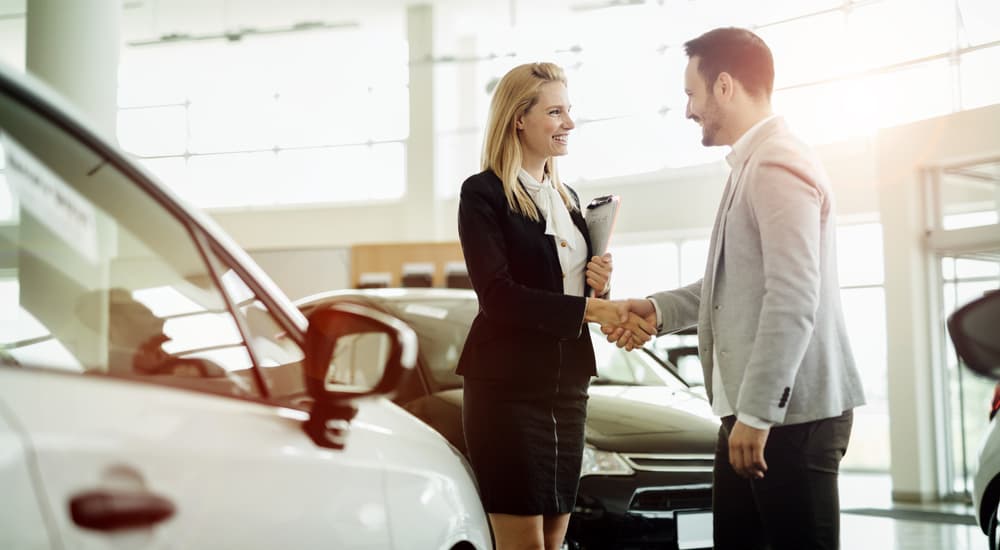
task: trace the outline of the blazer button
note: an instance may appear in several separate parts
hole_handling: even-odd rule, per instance
[[[560,246],[563,247],[567,247],[568,244],[567,241],[563,240],[560,242]]]
[[[715,304],[714,309],[717,310],[717,311],[722,309],[722,306],[720,305],[716,305]]]
[[[564,273],[562,273],[562,278],[565,278],[566,276],[566,274]]]

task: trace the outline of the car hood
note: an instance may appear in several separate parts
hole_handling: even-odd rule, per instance
[[[601,449],[621,452],[648,453],[713,454],[720,421],[713,415],[708,401],[692,392],[653,386],[626,386],[600,385],[590,387],[586,429],[586,441]],[[435,393],[435,397],[455,406],[455,410],[458,415],[462,401],[462,389],[454,389]]]

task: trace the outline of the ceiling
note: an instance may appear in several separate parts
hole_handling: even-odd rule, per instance
[[[446,14],[449,19],[506,25],[543,15],[564,14],[645,5],[662,5],[664,0],[449,0],[369,0],[362,2],[351,0],[122,0],[123,16],[123,34],[126,40],[144,39],[171,34],[198,34],[217,33],[240,28],[267,28],[288,27],[305,22],[356,22],[367,27],[399,25],[407,6],[417,4],[431,5],[437,14]],[[0,20],[24,18],[27,0],[0,0]]]

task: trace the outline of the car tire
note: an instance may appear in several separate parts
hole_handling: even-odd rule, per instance
[[[991,516],[989,522],[987,530],[988,542],[988,546],[989,550],[998,550],[1000,547],[1000,543],[998,543],[998,513],[1000,509],[996,509]]]

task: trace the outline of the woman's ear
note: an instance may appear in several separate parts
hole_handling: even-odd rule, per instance
[[[515,120],[515,126],[516,130],[523,130],[524,128],[523,115],[518,115]]]

